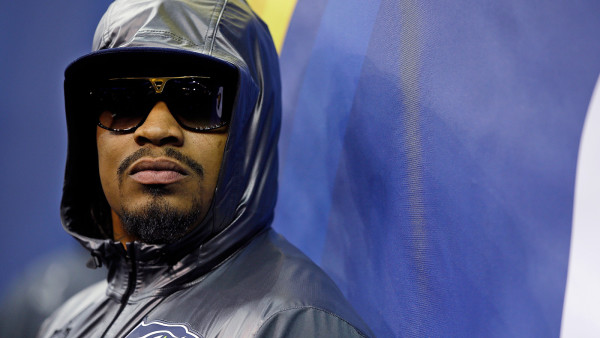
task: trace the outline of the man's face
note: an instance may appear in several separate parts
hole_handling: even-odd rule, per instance
[[[142,125],[132,132],[123,134],[114,132],[98,127],[96,136],[100,179],[107,200],[112,210],[115,239],[123,242],[137,240],[148,243],[167,243],[176,240],[201,222],[208,210],[214,193],[227,137],[227,131],[197,132],[186,130],[174,119],[164,102],[158,102],[154,107]]]

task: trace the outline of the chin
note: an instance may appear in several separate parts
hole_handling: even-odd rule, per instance
[[[164,244],[171,243],[182,237],[198,224],[205,215],[202,205],[198,200],[192,200],[192,207],[184,208],[178,208],[161,196],[154,196],[150,201],[143,206],[133,208],[123,207],[122,212],[119,216],[125,231],[142,242],[152,244]]]

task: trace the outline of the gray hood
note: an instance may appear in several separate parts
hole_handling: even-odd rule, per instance
[[[127,248],[129,253],[135,252],[136,259],[144,261],[166,260],[173,264],[190,253],[203,271],[210,269],[243,246],[252,238],[270,227],[276,200],[277,184],[277,145],[281,114],[281,95],[278,59],[267,27],[250,9],[246,1],[118,0],[111,5],[99,24],[94,39],[94,52],[79,59],[70,65],[65,72],[65,90],[68,133],[68,150],[61,213],[64,228],[90,250],[96,258],[96,264],[103,262],[109,264],[114,255],[123,256],[121,244],[112,240],[93,220],[105,218],[109,210],[100,188],[95,141],[95,119],[77,99],[83,83],[112,72],[145,73],[149,71],[173,74],[197,70],[227,76],[238,88],[218,182],[210,211],[201,224],[178,242],[166,245],[134,243]]]

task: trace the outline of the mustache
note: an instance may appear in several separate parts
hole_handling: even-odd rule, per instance
[[[171,148],[165,148],[164,152],[162,155],[176,160],[184,164],[190,168],[197,174],[202,178],[204,177],[204,169],[202,165],[191,158],[185,155],[179,151],[175,149]],[[117,170],[118,177],[122,177],[126,170],[130,167],[132,163],[143,157],[147,156],[154,157],[159,157],[154,155],[151,149],[147,148],[141,148],[125,158],[121,163]]]

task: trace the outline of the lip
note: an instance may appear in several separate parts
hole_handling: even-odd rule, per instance
[[[181,180],[187,176],[188,172],[179,164],[170,160],[164,159],[141,159],[134,164],[129,172],[129,177],[138,183],[151,185],[152,184],[171,184]]]

